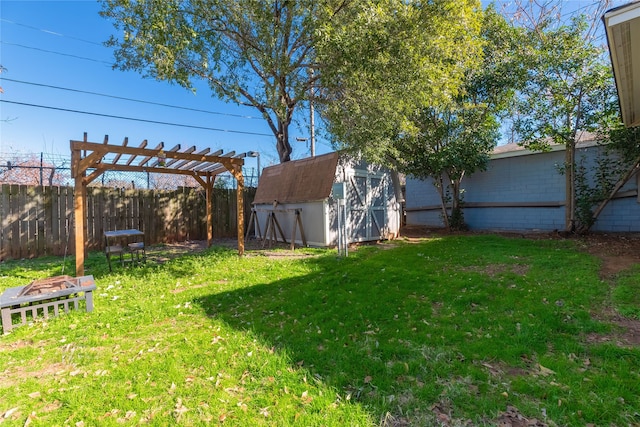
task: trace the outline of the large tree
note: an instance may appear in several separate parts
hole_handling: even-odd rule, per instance
[[[553,143],[566,146],[563,169],[566,177],[566,229],[571,232],[580,227],[576,215],[577,208],[576,195],[576,146],[583,131],[596,132],[616,111],[615,88],[610,67],[605,61],[606,57],[603,48],[593,43],[592,28],[584,15],[575,15],[567,22],[559,24],[553,15],[542,16],[542,20],[530,20],[525,26],[528,35],[521,51],[522,62],[526,70],[526,77],[519,97],[518,116],[515,121],[515,127],[523,145],[536,150],[545,150]]]
[[[513,96],[518,67],[514,67],[512,59],[518,33],[491,7],[483,13],[478,2],[418,2],[386,1],[350,16],[342,15],[355,25],[331,26],[326,44],[332,56],[327,59],[321,47],[319,53],[326,67],[322,76],[322,85],[328,95],[322,111],[337,145],[362,154],[370,160],[388,165],[400,171],[422,179],[431,179],[440,195],[443,219],[447,228],[463,228],[461,183],[465,175],[484,168],[488,160],[488,154],[498,141],[499,114],[507,109]]]
[[[466,70],[479,66],[482,54],[479,36],[482,12],[478,0],[437,0],[432,1],[382,0],[373,2],[359,2],[359,8],[350,8],[321,25],[316,46],[320,68],[319,108],[335,147],[353,151],[365,156],[369,160],[399,169],[410,154],[400,150],[398,143],[416,135],[420,130],[415,121],[416,116],[422,109],[446,105],[459,94],[464,81]]]
[[[195,80],[205,80],[214,94],[225,100],[258,108],[276,138],[276,146],[281,162],[289,161],[292,150],[289,140],[289,127],[296,110],[306,99],[317,75],[309,72],[314,66],[314,37],[317,25],[340,11],[347,1],[281,0],[102,0],[102,16],[111,20],[119,33],[108,40],[108,45],[115,47],[116,67],[123,70],[134,70],[147,77],[173,82],[192,90]]]
[[[119,33],[107,42],[116,48],[116,67],[125,70],[135,70],[148,77],[174,82],[192,90],[195,78],[206,80],[214,93],[222,99],[253,106],[259,110],[274,134],[281,162],[289,160],[292,149],[288,130],[296,110],[315,92],[324,117],[328,119],[328,133],[338,147],[361,148],[371,161],[385,157],[386,163],[395,156],[394,149],[386,144],[391,134],[416,132],[415,128],[406,117],[414,114],[416,106],[435,105],[456,94],[464,75],[463,70],[478,62],[479,0],[437,0],[426,2],[415,0],[175,0],[152,1],[132,0],[103,0],[102,16],[112,20]],[[368,150],[375,143],[381,150]]]
[[[508,112],[512,104],[515,88],[519,80],[513,52],[519,45],[520,32],[509,24],[491,6],[484,12],[481,36],[483,43],[483,65],[465,70],[465,79],[461,93],[442,107],[432,107],[423,109],[415,120],[416,125],[420,130],[416,137],[398,141],[399,150],[406,154],[402,170],[418,178],[431,180],[440,196],[442,215],[446,229],[464,229],[462,182],[465,176],[486,168],[490,153],[499,140],[500,117]]]

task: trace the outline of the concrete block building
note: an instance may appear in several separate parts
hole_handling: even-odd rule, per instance
[[[492,154],[488,169],[466,177],[462,182],[465,220],[471,230],[520,231],[549,231],[565,229],[565,206],[566,200],[565,177],[561,172],[564,162],[564,146],[553,146],[549,152],[533,152],[515,144],[507,144],[496,148]],[[600,215],[592,230],[607,232],[640,232],[640,200],[638,196],[638,176],[633,176]],[[431,181],[424,181],[408,177],[406,184],[406,225],[443,226],[438,194]],[[586,140],[579,143],[576,155],[577,164],[582,165],[592,174],[595,169],[596,154],[604,148],[593,141]]]

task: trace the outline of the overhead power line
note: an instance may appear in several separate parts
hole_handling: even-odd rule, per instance
[[[219,132],[263,136],[273,136],[272,134],[224,129],[201,126],[167,122],[135,118],[99,113],[68,109],[57,107],[48,106],[26,103],[15,101],[0,99],[0,102],[38,108],[81,114],[132,121],[164,125],[206,130]]]
[[[44,52],[63,56],[72,57],[72,58],[101,63],[102,63],[112,67],[113,63],[108,61],[94,59],[66,53],[53,51],[36,47],[28,46],[20,44],[2,41],[0,41],[1,44],[5,45],[12,46]]]
[[[62,87],[18,80],[2,77],[0,80],[3,80],[17,83],[66,91],[86,94],[134,102],[165,107],[179,109],[196,112],[234,117],[261,120],[264,118],[253,116],[236,114],[219,112],[212,111],[179,106],[136,99],[118,96],[95,92]]]
[[[18,26],[19,26],[48,34],[71,39],[98,46],[103,46],[103,44],[98,42],[91,41],[76,37],[72,36],[65,35],[57,32],[29,25],[20,23],[3,18],[0,18],[0,21]]]

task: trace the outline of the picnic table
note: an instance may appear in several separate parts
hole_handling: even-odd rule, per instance
[[[146,261],[146,253],[143,239],[145,234],[141,231],[136,229],[125,229],[121,230],[104,231],[105,243],[105,253],[109,266],[110,271],[112,271],[111,256],[118,256],[122,265],[124,265],[125,260],[124,256],[125,250],[131,254],[131,262],[139,263]]]

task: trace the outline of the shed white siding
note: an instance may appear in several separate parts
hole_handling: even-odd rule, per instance
[[[295,243],[303,244],[299,226],[296,226],[296,211],[299,212],[307,242],[310,246],[330,247],[338,244],[338,222],[339,202],[332,195],[327,183],[344,183],[345,191],[345,199],[340,211],[346,220],[346,230],[349,242],[360,242],[394,238],[398,236],[401,219],[401,205],[398,200],[399,188],[391,171],[336,153],[329,153],[326,158],[303,159],[265,169],[257,190],[254,208],[260,231],[256,230],[256,237],[269,239],[273,234],[267,234],[267,226],[270,214],[274,215],[285,237],[289,243],[295,229],[296,233]],[[280,231],[275,229],[275,237],[280,240]],[[283,186],[283,182],[292,184]],[[298,185],[304,181],[304,186]]]

